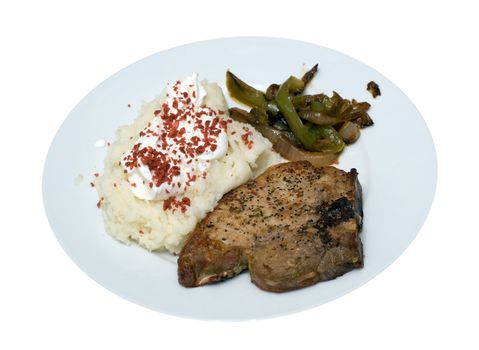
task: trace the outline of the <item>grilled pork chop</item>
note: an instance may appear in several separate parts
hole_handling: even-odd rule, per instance
[[[359,237],[362,221],[362,206],[361,189],[355,168],[348,173],[333,167],[315,168],[308,162],[291,162],[273,166],[257,178],[227,193],[213,210],[197,226],[187,240],[178,258],[178,275],[180,284],[186,287],[195,287],[232,277],[249,268],[252,282],[265,291],[282,292],[304,287],[340,276],[349,271],[363,266],[362,245]]]

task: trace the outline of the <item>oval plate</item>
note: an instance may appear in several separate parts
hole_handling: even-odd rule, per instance
[[[336,298],[362,285],[386,268],[402,253],[415,237],[426,218],[435,192],[437,167],[434,146],[426,125],[416,108],[404,93],[385,77],[357,60],[332,50],[312,44],[284,39],[251,37],[213,40],[186,45],[155,54],[129,66],[107,79],[85,97],[68,116],[53,140],[44,168],[43,187],[44,204],[51,227],[61,245],[74,262],[93,279],[113,292],[135,303],[166,313],[190,318],[232,320],[263,318],[295,312],[316,306]],[[97,139],[113,140],[117,126],[133,122],[143,102],[151,100],[170,82],[186,77],[196,70],[202,77],[218,83],[224,88],[225,72],[229,68],[244,80],[262,88],[273,82],[281,82],[291,74],[298,75],[317,62],[321,70],[309,90],[330,93],[334,90],[345,97],[372,103],[371,113],[375,125],[364,130],[358,142],[348,148],[340,158],[339,167],[344,169],[357,168],[364,192],[364,225],[362,235],[365,258],[364,268],[353,271],[337,279],[292,292],[278,294],[261,291],[252,284],[248,272],[223,283],[191,289],[182,288],[177,281],[176,259],[165,253],[150,253],[135,245],[127,246],[119,243],[105,233],[100,211],[96,208],[97,194],[88,184],[96,172],[101,172],[106,150],[94,147]],[[379,84],[382,95],[375,100],[366,90],[366,84],[372,80]],[[79,174],[84,176],[83,183],[74,183]]]

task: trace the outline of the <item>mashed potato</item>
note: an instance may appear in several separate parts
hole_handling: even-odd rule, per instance
[[[160,97],[144,105],[133,124],[120,127],[117,132],[118,139],[110,145],[106,158],[103,175],[94,180],[101,202],[101,206],[107,233],[122,242],[127,243],[134,241],[148,250],[167,250],[173,253],[179,252],[186,236],[193,230],[196,224],[210,212],[225,193],[246,182],[272,165],[284,161],[278,154],[273,151],[271,143],[253,128],[245,124],[234,121],[228,125],[228,150],[224,157],[212,161],[205,178],[200,178],[191,185],[184,194],[191,200],[191,205],[186,212],[167,210],[163,210],[163,200],[145,200],[137,198],[133,193],[127,176],[119,163],[122,156],[132,148],[139,134],[153,117],[154,111],[160,108],[165,98],[165,92]],[[216,84],[203,81],[201,84],[208,93],[204,101],[208,107],[217,110],[228,110],[221,88]],[[245,127],[253,133],[248,138],[252,143],[249,149],[240,136],[245,133]]]

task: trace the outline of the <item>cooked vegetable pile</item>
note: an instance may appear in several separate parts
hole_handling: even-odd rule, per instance
[[[307,160],[317,167],[329,165],[335,162],[346,144],[354,143],[360,137],[360,129],[372,125],[373,121],[367,112],[370,107],[370,103],[344,99],[335,91],[330,98],[324,94],[303,95],[306,86],[314,77],[319,69],[317,64],[311,69],[305,73],[301,79],[291,76],[281,85],[271,84],[265,92],[257,90],[240,79],[228,70],[226,74],[226,83],[230,96],[237,101],[251,108],[249,112],[239,108],[230,108],[230,115],[233,119],[250,124],[271,141],[275,150],[285,158],[291,161]]]

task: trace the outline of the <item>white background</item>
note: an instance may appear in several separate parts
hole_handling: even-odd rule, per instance
[[[473,8],[474,1],[311,1],[180,1],[157,1],[2,2],[0,6],[0,140],[1,144],[0,201],[4,206],[1,212],[0,277],[0,349],[112,349],[168,348],[233,349],[258,348],[292,349],[309,348],[401,349],[408,348],[478,349],[478,235],[478,120],[478,11]],[[49,144],[62,121],[81,98],[103,80],[125,66],[152,53],[182,44],[212,38],[244,35],[278,36],[312,42],[344,52],[370,65],[397,84],[415,103],[429,126],[437,149],[439,165],[438,189],[432,210],[417,239],[391,267],[363,287],[341,298],[315,309],[275,319],[235,323],[193,321],[164,315],[127,302],[101,287],[84,274],[64,253],[51,232],[44,214],[41,195],[42,168]]]

